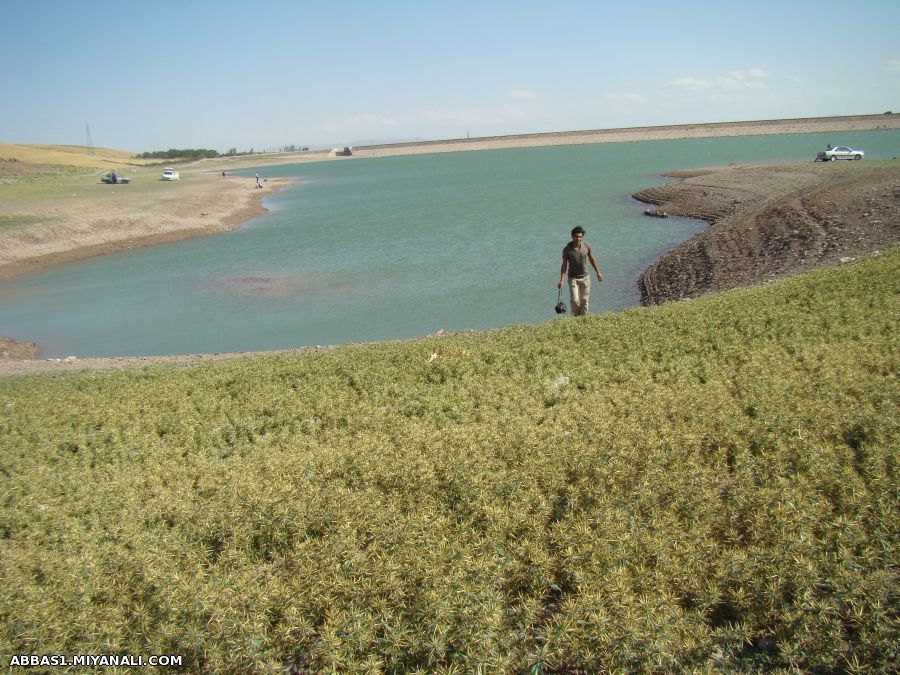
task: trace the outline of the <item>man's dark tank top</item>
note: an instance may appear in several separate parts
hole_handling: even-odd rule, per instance
[[[568,278],[582,277],[588,275],[588,256],[591,251],[590,245],[583,241],[579,249],[575,249],[573,242],[569,242],[563,250],[563,256],[568,262],[568,266],[567,270]]]

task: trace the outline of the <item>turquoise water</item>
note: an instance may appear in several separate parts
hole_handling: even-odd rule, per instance
[[[828,142],[860,146],[874,159],[900,156],[900,131],[639,142],[423,155],[268,167],[260,175],[293,177],[297,182],[265,201],[270,213],[226,234],[106,256],[0,284],[0,335],[39,343],[42,357],[179,354],[261,350],[389,339],[554,319],[561,251],[573,226],[584,226],[607,281],[592,288],[591,312],[616,310],[639,303],[636,280],[647,264],[706,225],[692,220],[644,218],[643,205],[629,198],[633,192],[664,181],[660,174],[669,170],[736,163],[809,161]]]

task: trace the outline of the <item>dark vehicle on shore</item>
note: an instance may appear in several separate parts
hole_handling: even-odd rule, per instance
[[[101,182],[108,184],[130,183],[130,178],[126,176],[117,174],[117,173],[113,171],[105,174],[101,177]]]

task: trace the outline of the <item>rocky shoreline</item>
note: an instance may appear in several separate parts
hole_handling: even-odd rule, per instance
[[[855,163],[732,167],[670,174],[679,180],[633,194],[637,200],[654,205],[665,214],[706,220],[710,226],[660,258],[641,275],[638,282],[643,306],[697,297],[703,294],[751,286],[807,272],[819,267],[846,262],[886,248],[900,241],[900,160],[874,165]]]

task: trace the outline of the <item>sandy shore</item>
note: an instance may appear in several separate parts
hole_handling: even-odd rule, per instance
[[[221,173],[199,172],[186,175],[178,182],[164,183],[153,178],[149,190],[137,185],[105,185],[94,179],[70,192],[44,197],[0,202],[0,214],[29,224],[22,227],[6,227],[0,231],[0,279],[18,276],[83,259],[118,251],[188,239],[231,230],[245,222],[266,212],[261,200],[289,182],[283,179],[261,182],[262,188],[256,189],[254,178],[222,177]]]
[[[88,258],[129,249],[184,240],[231,230],[267,211],[262,204],[264,198],[290,182],[276,179],[261,181],[262,188],[256,188],[255,178],[223,176],[218,172],[204,171],[184,174],[179,182],[161,183],[156,175],[141,177],[130,185],[104,185],[96,178],[88,177],[72,191],[53,190],[49,196],[3,200],[0,204],[0,215],[28,225],[0,229],[0,280],[23,275]],[[39,346],[0,336],[0,375],[21,371],[13,365],[21,362],[29,369],[54,362],[33,361],[39,354]]]
[[[709,220],[712,226],[651,266],[639,280],[644,303],[649,304],[767,281],[864,254],[897,240],[900,164],[874,173],[866,162],[768,167],[737,167],[675,176],[683,179],[634,195],[672,214]],[[286,155],[260,155],[250,158],[205,160],[181,171],[183,180],[173,183],[150,180],[119,186],[102,185],[95,179],[87,180],[73,192],[0,200],[0,216],[25,225],[0,229],[0,280],[97,255],[227,231],[265,212],[261,200],[288,182],[268,179],[256,190],[254,178],[222,177],[221,170],[325,159],[325,152]],[[881,115],[574,132],[353,148],[355,158],[394,155],[553,145],[744,135],[900,128],[900,115]],[[0,337],[0,376],[47,370],[61,371],[167,363],[185,365],[246,354],[97,359],[37,360],[38,346]]]

